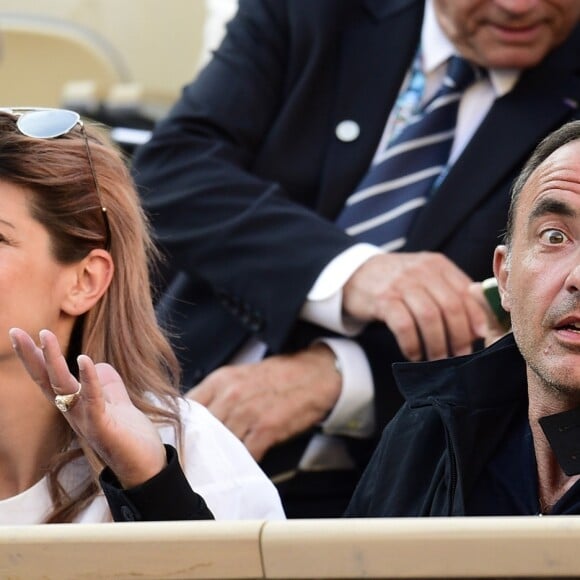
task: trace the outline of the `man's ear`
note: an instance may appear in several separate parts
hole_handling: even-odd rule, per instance
[[[72,316],[79,316],[87,312],[94,306],[107,290],[111,282],[114,270],[112,258],[109,253],[101,249],[93,249],[83,260],[74,266],[71,283],[63,299],[61,306],[62,311]]]
[[[498,283],[498,289],[500,294],[501,302],[503,309],[510,313],[510,306],[511,302],[508,283],[510,270],[510,263],[509,248],[505,245],[498,245],[495,250],[493,261],[493,268],[495,277]]]

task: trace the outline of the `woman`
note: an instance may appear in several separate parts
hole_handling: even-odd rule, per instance
[[[178,370],[175,356],[156,322],[151,298],[148,266],[155,254],[144,215],[123,159],[95,127],[84,127],[76,112],[60,110],[0,110],[0,286],[3,298],[0,320],[0,429],[0,520],[1,524],[56,522],[97,522],[106,520],[225,518],[283,518],[283,513],[276,490],[236,438],[203,407],[178,397]]]

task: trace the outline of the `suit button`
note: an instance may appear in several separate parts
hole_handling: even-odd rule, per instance
[[[336,136],[340,141],[347,142],[351,142],[355,140],[359,137],[360,133],[360,129],[359,124],[352,120],[344,120],[339,123],[336,127],[335,132]]]

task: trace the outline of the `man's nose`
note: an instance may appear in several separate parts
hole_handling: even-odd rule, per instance
[[[496,0],[496,4],[506,12],[515,15],[520,15],[525,14],[531,11],[540,4],[544,0]]]
[[[571,292],[576,292],[580,291],[580,252],[575,258],[574,262],[571,267],[566,279],[566,289]]]

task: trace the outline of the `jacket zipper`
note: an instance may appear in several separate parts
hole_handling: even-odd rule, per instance
[[[450,466],[450,478],[448,496],[448,516],[452,516],[456,489],[457,485],[457,461],[451,436],[447,428],[445,428],[445,433],[447,446],[449,454]]]
[[[449,456],[450,470],[450,477],[448,495],[448,511],[447,516],[453,516],[454,503],[458,477],[457,474],[457,456],[455,451],[455,447],[452,436],[444,419],[443,408],[436,399],[432,399],[433,406],[438,409],[441,421],[444,429],[447,448]]]

